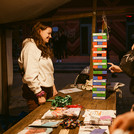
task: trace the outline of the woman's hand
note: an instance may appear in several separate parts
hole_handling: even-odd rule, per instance
[[[133,51],[134,49],[134,43],[131,48]]]
[[[36,93],[36,96],[38,99],[39,106],[41,104],[44,104],[46,101],[46,93],[43,91],[39,92],[37,95]]]
[[[44,104],[46,101],[46,97],[44,96],[40,96],[39,98],[38,96],[38,101],[39,105]]]
[[[117,65],[115,65],[112,63],[107,63],[112,66],[109,67],[109,69],[112,73],[116,72],[120,73],[118,72],[122,72],[121,68]]]
[[[57,95],[58,93],[54,84],[53,89],[53,96]]]

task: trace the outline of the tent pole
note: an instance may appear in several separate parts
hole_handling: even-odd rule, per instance
[[[97,0],[93,0],[93,10],[92,23],[92,33],[95,33],[96,25],[96,12],[97,4]],[[93,44],[93,40],[91,37],[91,44],[90,57],[90,79],[93,79],[93,61],[92,52]]]

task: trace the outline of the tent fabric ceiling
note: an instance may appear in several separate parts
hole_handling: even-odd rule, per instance
[[[66,3],[71,0],[1,0],[0,3],[1,3],[0,6],[0,24],[8,23],[12,22],[21,21],[32,19],[33,19],[49,12]]]

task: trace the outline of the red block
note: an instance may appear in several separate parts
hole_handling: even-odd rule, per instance
[[[97,65],[93,65],[94,70],[95,69],[99,67]]]
[[[98,36],[98,39],[102,39],[102,36]]]
[[[94,63],[98,62],[98,60],[93,60],[93,64]]]
[[[98,80],[102,80],[102,76],[98,76]]]
[[[102,57],[106,57],[106,53],[104,53],[103,52]]]
[[[97,51],[97,48],[92,48],[93,51]]]
[[[99,63],[102,63],[102,60],[98,60]]]
[[[97,45],[97,42],[93,42],[93,45]]]
[[[102,45],[107,45],[107,42],[102,42]]]
[[[97,57],[97,53],[93,53],[93,57]]]

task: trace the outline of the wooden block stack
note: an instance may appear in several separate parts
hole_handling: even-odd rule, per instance
[[[107,44],[107,37],[106,33],[93,33],[93,82],[92,95],[93,99],[106,99],[106,84],[107,68],[107,50],[106,52]]]

